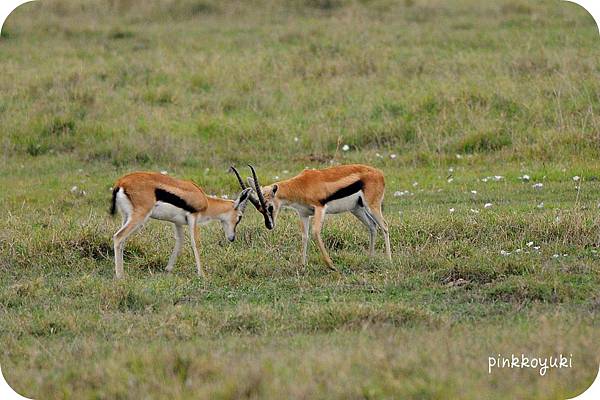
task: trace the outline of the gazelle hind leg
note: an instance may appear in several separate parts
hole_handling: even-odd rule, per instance
[[[166,269],[167,272],[171,272],[173,269],[182,246],[184,230],[183,232],[183,226],[174,223],[175,233],[175,245],[172,253],[169,259]]]
[[[123,248],[122,235],[125,230],[129,225],[129,220],[125,219],[121,227],[113,236],[113,243],[115,266],[115,270],[116,278],[120,279],[124,276],[123,263]]]
[[[325,210],[323,207],[315,208],[313,219],[313,223],[312,230],[314,240],[316,241],[320,251],[323,260],[332,271],[337,271],[331,259],[328,254],[324,244],[321,237],[321,231],[325,215]]]
[[[369,256],[372,257],[374,256],[375,246],[375,241],[377,229],[377,225],[373,217],[369,216],[366,211],[363,207],[361,207],[352,211],[352,214],[356,217],[366,226],[369,231],[369,236],[370,240],[369,247]]]
[[[385,249],[387,258],[391,261],[391,248],[389,236],[389,232],[387,223],[384,218],[381,211],[381,205],[379,204],[372,209],[368,211],[371,217],[372,216],[376,223],[381,229],[383,233],[385,244]]]
[[[119,279],[124,276],[123,261],[124,246],[127,239],[132,234],[144,223],[147,218],[138,214],[134,214],[129,217],[124,225],[114,234],[113,238],[115,261],[115,269],[116,277]]]

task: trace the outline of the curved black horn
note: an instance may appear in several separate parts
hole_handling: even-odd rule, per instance
[[[255,190],[261,205],[265,210],[266,208],[266,202],[263,195],[254,167],[252,165],[248,165],[252,172],[253,177],[255,186]]]
[[[247,188],[247,187],[243,181],[239,173],[235,167],[231,165],[230,170],[230,172],[232,172],[235,174],[238,181],[243,191]],[[255,193],[250,193],[249,195],[249,199],[251,203],[256,207],[254,208],[260,209],[260,205],[258,200],[254,194]]]
[[[234,166],[230,166],[230,172],[233,172],[236,176],[239,183],[242,189],[242,190],[246,189],[246,186],[243,181],[239,173],[235,167]]]

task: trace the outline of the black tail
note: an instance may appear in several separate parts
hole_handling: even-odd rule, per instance
[[[112,195],[112,200],[110,212],[111,215],[115,215],[116,213],[116,197],[118,192],[120,188],[119,187],[115,187],[113,190]]]

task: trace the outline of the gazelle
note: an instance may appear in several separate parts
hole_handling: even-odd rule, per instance
[[[261,188],[254,168],[250,166],[253,178],[248,178],[248,183],[255,191],[258,198],[251,194],[252,202],[265,219],[265,224],[268,229],[273,229],[281,207],[288,207],[296,210],[300,218],[302,233],[302,263],[306,266],[310,219],[313,218],[312,234],[319,248],[321,257],[330,269],[336,270],[328,254],[321,237],[321,232],[325,215],[350,212],[367,227],[370,236],[369,255],[374,256],[376,232],[379,226],[383,233],[387,258],[391,261],[391,253],[388,226],[382,214],[382,206],[385,186],[383,172],[370,166],[356,164],[336,166],[320,170],[306,170],[294,177]],[[242,189],[248,190],[235,167],[231,167],[236,175]]]
[[[235,201],[215,198],[207,196],[201,188],[192,181],[181,180],[157,173],[149,172],[136,172],[120,177],[113,186],[111,214],[115,215],[117,208],[123,216],[123,226],[113,235],[116,278],[123,278],[123,256],[124,246],[127,238],[139,228],[150,218],[167,221],[173,223],[175,228],[175,245],[165,270],[171,272],[181,249],[185,225],[189,228],[191,240],[197,271],[200,276],[205,277],[197,246],[199,242],[199,231],[197,225],[207,223],[213,220],[220,221],[228,241],[234,241],[237,226],[242,218],[252,188],[244,189]]]

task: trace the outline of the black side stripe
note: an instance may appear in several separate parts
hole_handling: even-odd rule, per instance
[[[172,193],[156,187],[155,192],[156,200],[168,203],[174,206],[182,209],[191,213],[194,213],[198,211],[184,200],[178,196]]]
[[[364,185],[362,181],[363,180],[359,180],[346,187],[340,189],[335,192],[326,198],[320,201],[321,204],[324,205],[331,201],[332,201],[350,196],[358,192],[363,189]]]

